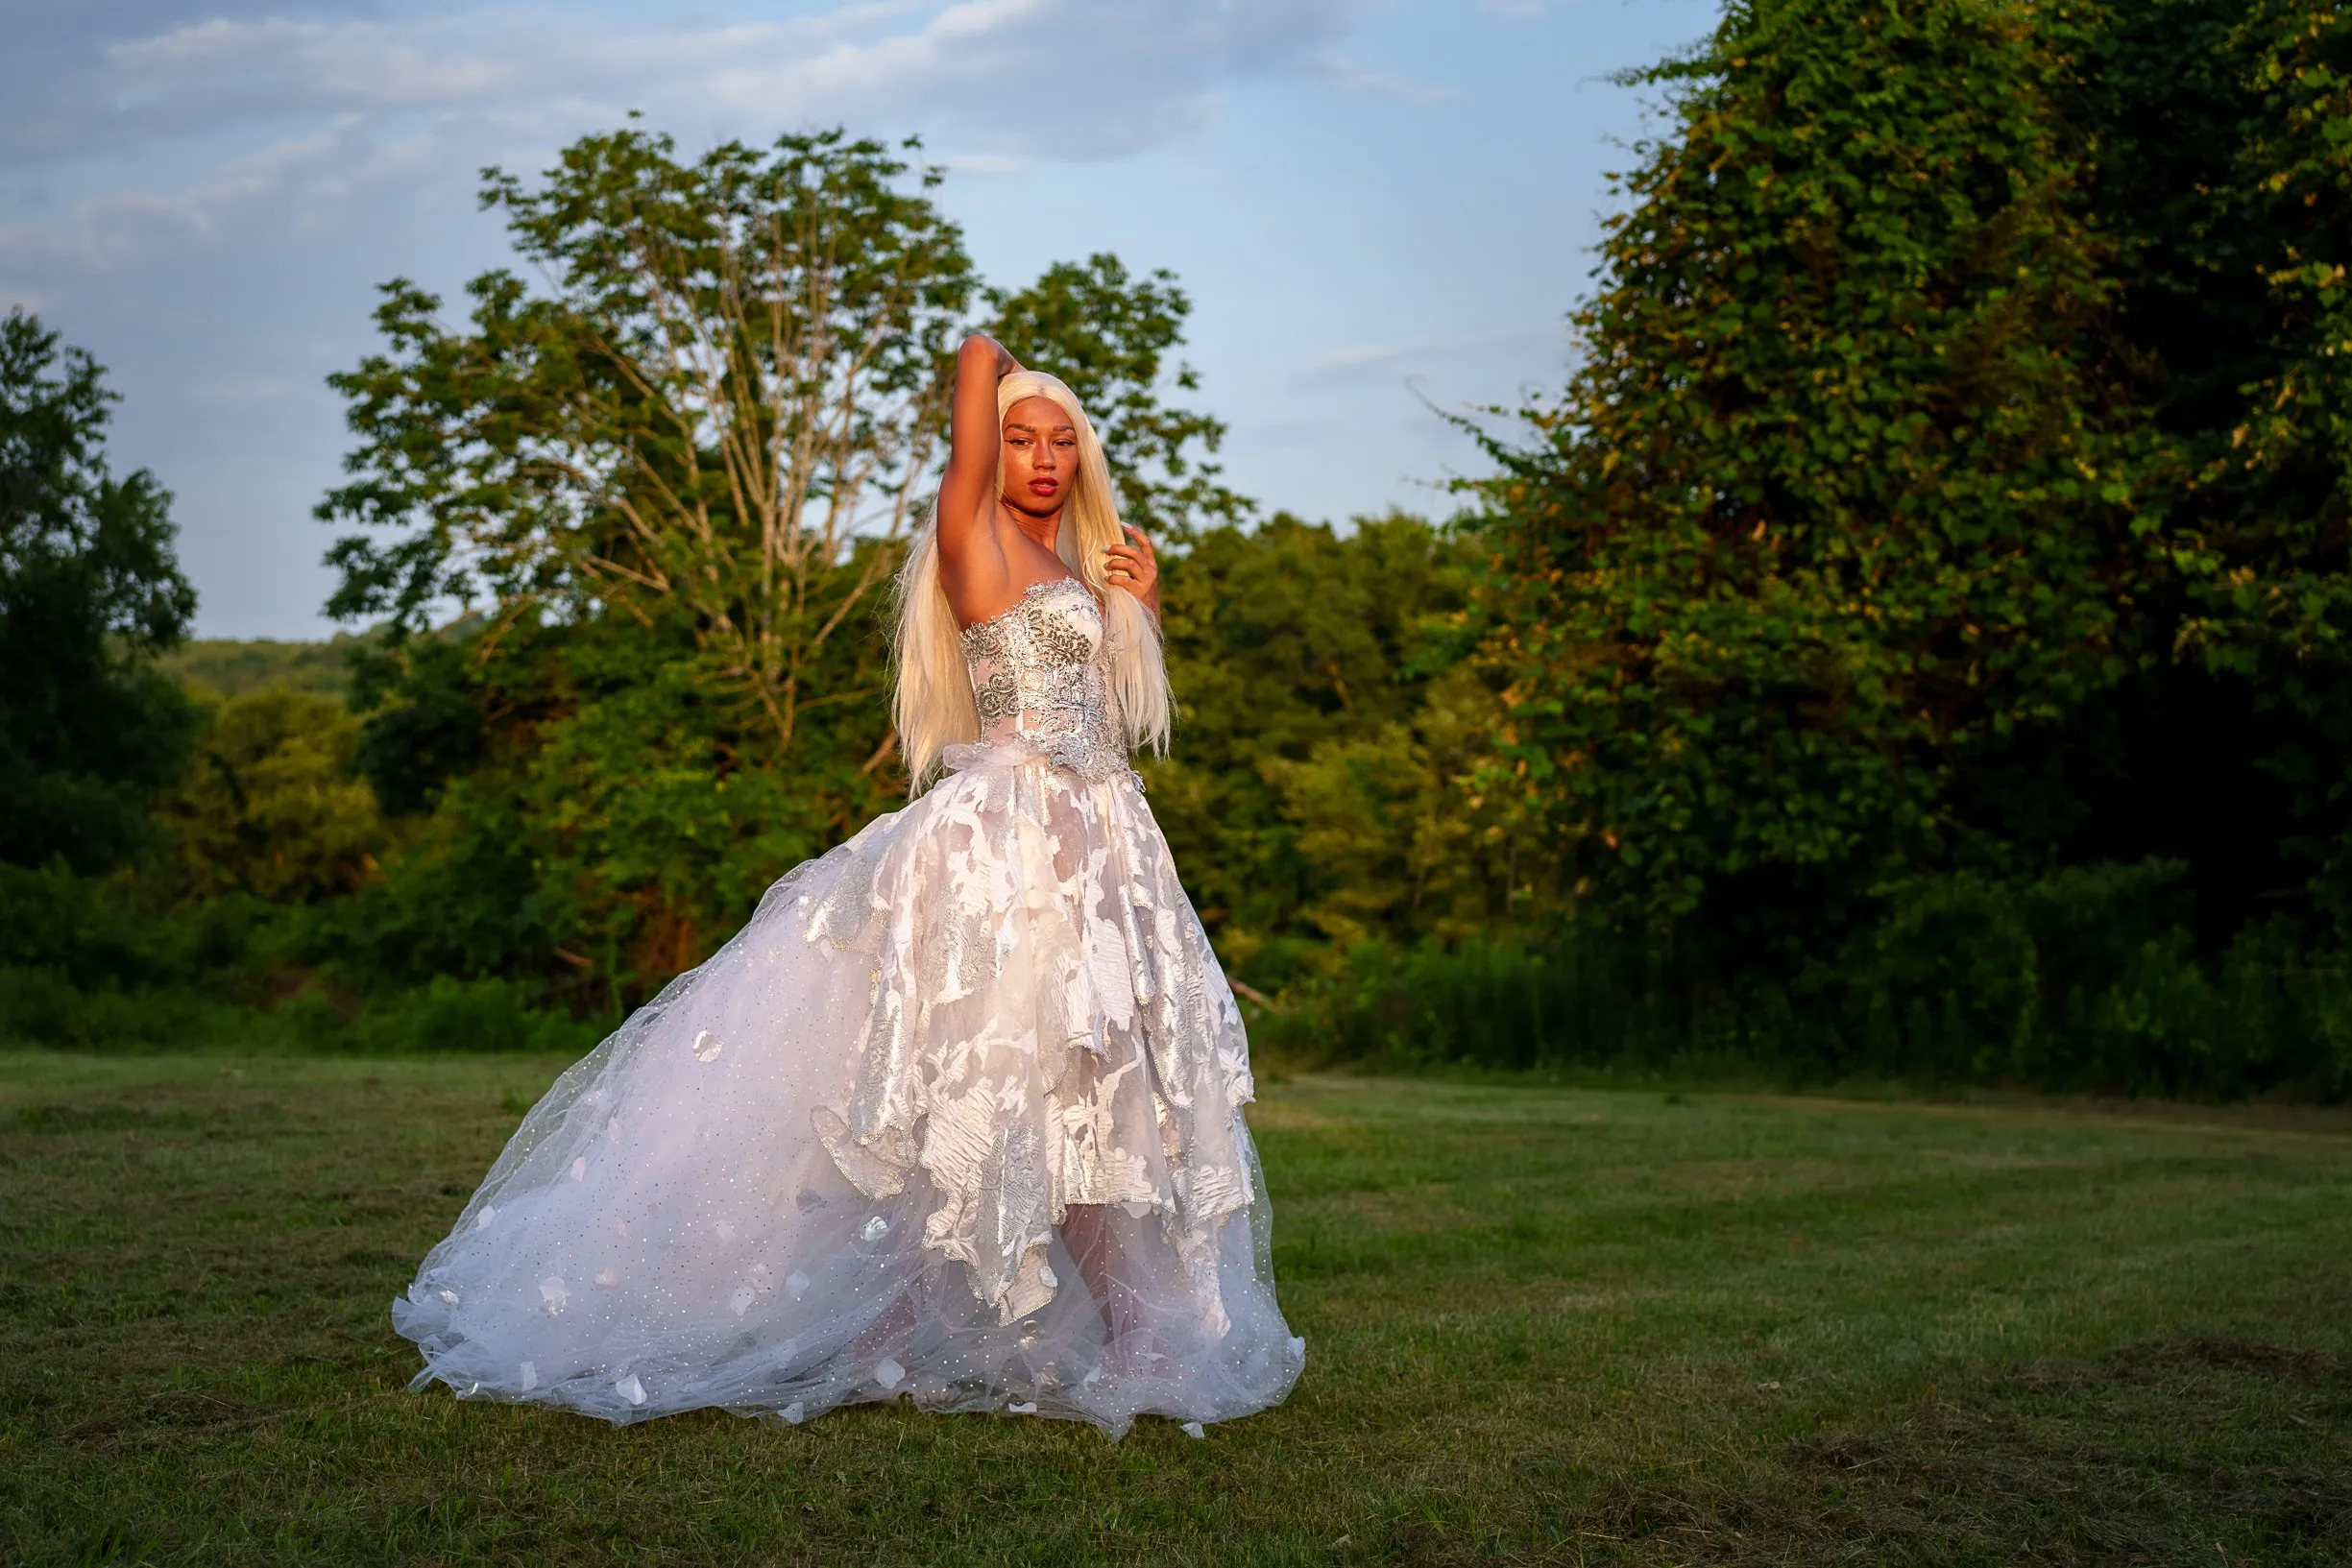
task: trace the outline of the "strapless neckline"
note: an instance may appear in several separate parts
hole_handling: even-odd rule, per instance
[[[1101,604],[1079,577],[1073,574],[1056,578],[1040,580],[1027,586],[1020,596],[1004,610],[963,627],[959,636],[967,639],[1004,622],[1027,609],[1032,600],[1067,586],[1077,589],[1100,614]]]

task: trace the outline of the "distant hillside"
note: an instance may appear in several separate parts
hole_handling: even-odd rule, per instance
[[[214,639],[190,640],[159,661],[160,667],[190,689],[218,696],[230,696],[276,686],[342,699],[350,689],[350,657],[385,629],[379,626],[358,633],[338,633],[329,639],[314,641]],[[483,616],[470,612],[419,635],[431,640],[463,640],[481,628]]]
[[[363,642],[363,636],[346,633],[323,641],[210,639],[191,640],[161,660],[161,666],[187,687],[227,697],[276,685],[340,699],[349,689],[348,655]]]

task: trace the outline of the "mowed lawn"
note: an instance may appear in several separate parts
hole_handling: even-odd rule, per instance
[[[1317,1076],[1270,1086],[1253,1113],[1275,1203],[1277,1274],[1309,1367],[1286,1407],[1194,1438],[1150,1420],[1116,1446],[1086,1427],[866,1407],[788,1430],[708,1412],[618,1431],[572,1417],[403,1391],[416,1362],[385,1310],[559,1062],[507,1057],[382,1061],[89,1057],[0,1054],[0,1561],[658,1563],[1909,1562],[2352,1562],[2352,1119],[2324,1113],[1957,1106]]]

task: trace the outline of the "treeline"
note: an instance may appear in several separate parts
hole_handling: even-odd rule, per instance
[[[1264,1045],[1305,1058],[1697,1068],[2201,1095],[2352,1091],[2352,683],[2348,678],[2352,193],[2352,21],[2296,0],[2122,0],[2066,6],[1756,2],[1732,5],[1708,44],[1637,78],[1664,99],[1666,133],[1636,150],[1561,394],[1481,430],[1494,464],[1456,522],[1259,520],[1214,467],[1222,426],[1186,407],[1178,287],[1099,255],[1007,292],[983,283],[901,151],[831,133],[687,159],[637,129],[576,143],[539,183],[489,177],[534,285],[502,271],[475,280],[462,324],[406,282],[385,288],[382,351],[337,379],[355,432],[348,483],[327,498],[341,617],[362,625],[345,700],[278,688],[178,707],[156,661],[187,618],[154,481],[104,475],[91,369],[15,318],[9,405],[81,409],[67,483],[9,479],[8,646],[43,645],[11,709],[5,1027],[16,1036],[91,1042],[247,1035],[382,1045],[580,1043],[725,938],[772,879],[904,796],[885,706],[885,586],[938,455],[944,355],[974,322],[1071,381],[1101,415],[1127,512],[1162,536],[1179,746],[1145,767],[1152,802]]]
[[[660,649],[623,622],[546,631],[540,665],[484,648],[485,627],[463,621],[433,638],[354,639],[347,696],[327,695],[262,675],[255,651],[200,644],[181,666],[230,670],[255,684],[229,694],[190,681],[181,773],[156,794],[141,843],[105,875],[80,874],[56,856],[41,867],[0,867],[11,965],[0,972],[0,1004],[12,1037],[93,1047],[222,1044],[363,1049],[578,1048],[731,932],[775,876],[862,824],[853,808],[795,838],[784,802],[792,783],[716,762],[684,682],[650,690],[627,672]],[[1167,629],[1186,736],[1176,757],[1145,764],[1152,803],[1236,976],[1260,995],[1301,991],[1367,939],[1468,935],[1503,907],[1508,856],[1458,855],[1466,830],[1445,800],[1477,738],[1491,732],[1493,701],[1467,672],[1441,664],[1481,564],[1466,541],[1409,517],[1364,519],[1344,533],[1279,515],[1256,526],[1202,528],[1166,565]],[[845,753],[887,738],[879,695],[837,710]],[[881,776],[867,800],[874,811],[899,805],[905,778]],[[573,662],[614,673],[608,688],[584,690]],[[297,680],[310,676],[309,660],[279,655]],[[861,633],[882,658],[880,625]]]
[[[1425,663],[1466,611],[1481,557],[1464,539],[1407,518],[1369,519],[1344,533],[1255,511],[1219,480],[1217,421],[1176,403],[1195,379],[1175,357],[1189,304],[1175,281],[1099,255],[1006,291],[982,283],[929,195],[936,178],[883,145],[824,133],[682,160],[666,139],[633,131],[583,140],[536,186],[492,174],[485,189],[550,289],[493,272],[472,284],[466,320],[401,280],[382,290],[383,350],[339,377],[357,442],[321,517],[341,528],[335,612],[375,628],[340,649],[341,692],[322,690],[317,657],[280,658],[289,678],[240,691],[260,650],[166,649],[186,623],[185,586],[160,548],[139,569],[173,596],[176,619],[139,638],[92,600],[81,640],[94,670],[152,702],[141,772],[105,785],[145,812],[100,847],[33,823],[8,856],[5,1026],[14,1037],[93,1044],[234,1039],[307,1044],[504,1046],[588,1040],[725,939],[777,877],[905,800],[887,712],[887,585],[939,456],[948,356],[974,324],[1071,381],[1097,416],[1126,513],[1170,548],[1166,619],[1187,741],[1152,783],[1216,929],[1249,983],[1271,995],[1329,965],[1333,939],[1475,927],[1473,870],[1399,814],[1433,808],[1491,717],[1467,700],[1481,683]],[[74,497],[11,527],[67,555],[99,552],[83,516],[107,485],[95,369],[19,315],[10,328],[30,347],[6,395],[35,422],[77,381]],[[1465,701],[1430,736],[1416,729],[1429,690]],[[61,755],[27,762],[53,780],[81,766]]]

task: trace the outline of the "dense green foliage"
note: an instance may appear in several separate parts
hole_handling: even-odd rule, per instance
[[[1461,659],[1457,624],[1469,597],[1478,558],[1467,541],[1405,516],[1361,520],[1346,535],[1280,515],[1258,529],[1206,531],[1165,567],[1165,627],[1172,681],[1179,697],[1179,740],[1173,758],[1145,765],[1152,803],[1220,952],[1250,982],[1272,991],[1330,965],[1334,953],[1377,937],[1399,943],[1489,931],[1511,911],[1511,848],[1464,810],[1457,779],[1482,751],[1491,729],[1493,699]]]
[[[2352,724],[2344,484],[2352,450],[2336,414],[2345,205],[2344,21],[2315,5],[2148,0],[2025,8],[1960,0],[1742,0],[1704,47],[1637,78],[1668,91],[1674,133],[1642,149],[1578,325],[1585,351],[1564,396],[1532,411],[1532,443],[1494,442],[1501,472],[1480,488],[1497,555],[1485,609],[1510,719],[1480,789],[1539,821],[1586,945],[1556,977],[1612,942],[1661,980],[1679,1019],[1727,994],[1719,1035],[1763,1043],[1802,1017],[1825,1064],[2062,1080],[2261,1084],[2312,1073],[2342,1079]],[[2093,1014],[2174,1037],[2121,1067]]]
[[[186,710],[177,687],[155,671],[153,657],[180,639],[194,610],[194,592],[176,566],[168,495],[145,470],[117,479],[102,449],[109,401],[99,366],[19,309],[0,321],[0,864],[36,865],[56,857],[81,872],[101,871],[120,861],[142,842],[148,794],[174,775],[184,739]]]
[[[309,903],[363,885],[376,870],[375,856],[384,842],[375,790],[352,768],[362,724],[339,703],[312,694],[272,686],[206,708],[191,760],[177,786],[159,804],[166,849],[148,872],[154,888],[172,904],[202,903],[235,892],[271,904]]]
[[[2343,421],[2352,342],[2341,266],[2352,257],[2352,148],[2344,140],[2352,19],[2309,0],[2183,3],[2134,8],[2084,50],[2079,108],[2110,148],[2087,192],[2112,240],[2118,287],[2111,350],[2137,370],[2131,388],[2152,445],[2139,478],[2155,563],[2133,587],[2134,674],[2083,716],[2086,744],[2074,770],[2093,808],[2073,849],[2115,858],[2152,851],[2189,862],[2197,888],[2199,932],[2208,942],[2253,915],[2283,908],[2342,941],[2352,930],[2352,425]]]
[[[343,633],[324,641],[192,638],[158,661],[160,668],[189,688],[214,696],[235,696],[274,686],[342,700],[352,690],[352,663],[363,639],[359,634]]]
[[[1712,912],[1734,934],[1809,943],[1840,895],[1927,865],[2002,860],[2065,832],[2067,798],[2029,786],[2000,792],[2003,809],[1970,810],[1971,771],[2015,772],[2050,728],[2118,675],[2116,576],[2128,536],[2129,483],[2098,475],[2128,460],[2088,338],[2108,288],[2074,193],[2082,174],[2048,99],[2064,63],[2020,9],[1961,4],[1899,9],[1851,4],[1737,8],[1710,52],[1651,76],[1680,84],[1681,139],[1657,151],[1627,183],[1634,206],[1609,234],[1603,292],[1579,317],[1587,354],[1566,399],[1538,417],[1551,443],[1520,460],[1498,497],[1512,524],[1504,640],[1532,787],[1549,792],[1595,896],[1661,923]]]
[[[1634,1072],[1735,1073],[1767,1063],[1786,1082],[1894,1079],[1918,1084],[2009,1083],[2085,1092],[2229,1098],[2291,1088],[2338,1099],[2352,1095],[2352,990],[2340,969],[2309,954],[2293,928],[2270,923],[2244,932],[2217,958],[2196,952],[2182,865],[2152,861],[2071,868],[2032,880],[2002,881],[1968,874],[1916,880],[1887,897],[1880,917],[1784,984],[1689,974],[1673,950],[1588,929],[1534,945],[1475,939],[1454,949],[1358,947],[1345,971],[1310,985],[1297,1010],[1261,1018],[1252,1037],[1294,1058],[1365,1059],[1407,1068],[1457,1061],[1515,1070],[1575,1062]]]

